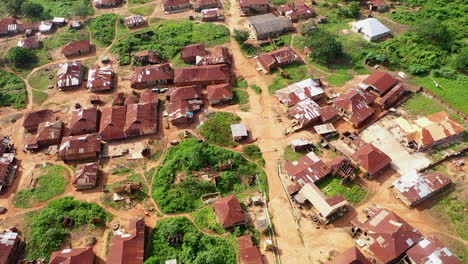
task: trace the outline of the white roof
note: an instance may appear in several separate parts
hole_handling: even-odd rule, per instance
[[[368,18],[366,19],[352,23],[353,27],[356,29],[360,29],[363,34],[371,38],[375,36],[376,36],[390,32],[391,30],[389,29],[375,18]]]
[[[342,200],[342,201],[332,205],[329,204],[327,200],[328,199],[318,187],[314,184],[306,183],[298,193],[302,195],[322,214],[323,217],[327,217],[335,212],[340,208],[348,204],[346,200]]]
[[[230,126],[231,128],[233,138],[234,137],[244,137],[248,136],[248,134],[246,126],[243,124],[231,124]]]

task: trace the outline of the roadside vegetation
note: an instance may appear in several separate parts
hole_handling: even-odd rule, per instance
[[[83,18],[94,14],[94,10],[90,1],[84,0],[4,0],[0,2],[0,10],[4,10],[5,13],[16,16],[24,16],[34,21],[45,20],[51,19],[55,17],[71,17],[75,16]]]
[[[190,212],[204,205],[201,199],[202,195],[218,192],[224,195],[242,191],[251,188],[247,183],[251,176],[258,175],[258,181],[260,181],[260,189],[268,193],[268,185],[266,175],[260,167],[254,163],[246,160],[242,154],[211,145],[205,142],[199,142],[193,137],[182,142],[178,145],[169,149],[166,156],[153,181],[153,191],[152,195],[162,211],[166,213],[173,213]],[[216,187],[212,181],[203,179],[195,173],[206,168],[211,168],[212,172],[207,175],[219,174]],[[221,171],[219,170],[220,166],[226,167]],[[228,166],[228,162],[232,163],[232,167]]]
[[[295,161],[299,159],[308,153],[304,151],[300,151],[298,152],[294,151],[291,147],[291,145],[289,145],[284,149],[284,153],[283,155],[285,160],[290,162]]]
[[[324,194],[330,197],[337,195],[341,195],[349,202],[353,204],[357,204],[366,196],[367,192],[362,187],[355,183],[351,183],[343,185],[341,183],[342,179],[335,177],[328,177],[322,180],[323,181],[318,182],[317,187],[321,189]]]
[[[133,191],[131,195],[125,194],[121,195],[126,198],[130,198],[134,203],[140,203],[144,201],[148,196],[148,189],[143,178],[141,174],[136,173],[129,176],[124,180],[116,182],[111,184],[107,184],[105,187],[110,193],[104,193],[101,197],[101,201],[104,205],[120,210],[124,209],[128,209],[127,205],[126,205],[125,201],[114,201],[112,196],[113,192],[113,188],[118,187],[130,182],[135,183],[141,183],[142,187],[141,190]]]
[[[285,73],[291,77],[289,78],[284,78],[279,72],[279,70],[275,69],[272,72],[277,76],[273,79],[273,83],[269,85],[268,89],[269,89],[270,93],[273,93],[278,90],[284,88],[289,85],[298,82],[307,78],[312,78],[309,72],[308,68],[306,64],[290,64],[282,67]]]
[[[23,80],[14,74],[1,70],[0,71],[0,106],[10,106],[18,109],[26,107],[27,99],[27,93],[26,86]]]
[[[132,8],[129,9],[130,12],[136,15],[148,16],[152,14],[155,8],[155,6],[153,5],[147,5],[145,6],[144,6]]]
[[[48,260],[52,252],[61,249],[71,232],[82,230],[86,228],[94,229],[100,226],[105,226],[107,219],[107,213],[103,208],[96,204],[76,200],[72,197],[65,197],[50,202],[44,209],[28,213],[28,217],[26,223],[26,228],[23,233],[26,237],[26,260],[36,260],[40,258]],[[67,227],[63,224],[65,217],[73,220],[72,227]]]
[[[182,263],[191,263],[195,264],[210,263],[236,264],[236,254],[234,249],[226,238],[206,235],[202,233],[192,224],[188,218],[184,217],[174,217],[165,219],[159,221],[152,233],[152,242],[150,255],[151,257],[145,261],[145,264],[156,264],[163,263],[167,260],[174,259]],[[179,236],[180,240],[175,239]]]
[[[201,135],[203,136],[208,143],[214,144],[225,147],[232,147],[237,145],[232,138],[230,125],[238,123],[242,120],[235,114],[224,112],[217,112],[213,114],[201,125],[200,130]]]
[[[109,13],[97,17],[90,20],[89,25],[89,29],[92,37],[99,46],[107,47],[112,43],[115,37],[116,33],[116,23],[119,22],[120,24],[120,17],[115,14]]]
[[[214,210],[213,206],[207,206],[205,207],[200,209],[193,213],[192,214],[195,224],[204,231],[207,232],[213,232],[217,234],[222,234],[226,232],[226,231],[218,221]]]
[[[22,208],[28,208],[32,207],[34,203],[38,203],[46,201],[54,197],[64,193],[68,181],[67,181],[70,176],[66,168],[62,166],[58,165],[47,165],[46,167],[36,170],[41,172],[41,176],[38,177],[37,184],[36,188],[21,190],[17,191],[14,198],[13,202],[15,207]]]
[[[155,0],[130,0],[128,1],[130,6],[132,6],[144,4],[154,1]]]
[[[254,144],[250,145],[247,145],[242,148],[244,154],[250,159],[256,162],[260,165],[263,166],[265,165],[265,161],[263,157],[261,149],[256,145]]]

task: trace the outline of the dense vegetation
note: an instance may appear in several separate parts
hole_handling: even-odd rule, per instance
[[[209,193],[220,192],[224,194],[241,191],[250,188],[242,182],[247,182],[251,175],[259,175],[260,186],[261,190],[267,192],[268,186],[266,175],[260,167],[254,163],[247,161],[241,154],[214,146],[204,142],[199,143],[197,139],[192,138],[184,141],[178,145],[169,149],[165,158],[155,177],[153,184],[153,196],[163,212],[170,213],[175,213],[192,211],[202,205],[201,196]],[[195,175],[194,172],[199,171],[205,168],[212,168],[214,172],[218,171],[220,166],[227,163],[229,160],[232,164],[232,168],[227,168],[221,172],[216,185],[210,181],[204,181]]]
[[[107,214],[105,210],[96,204],[74,200],[73,197],[65,197],[50,202],[44,209],[29,214],[29,218],[27,222],[28,226],[28,232],[24,232],[27,238],[26,257],[27,260],[34,260],[40,258],[48,259],[53,251],[59,250],[69,235],[70,231],[88,226],[93,228],[106,223]],[[73,219],[74,223],[72,228],[65,228],[63,222],[65,217]],[[96,222],[97,218],[100,221]]]
[[[265,165],[265,161],[262,155],[261,149],[256,145],[252,144],[253,145],[249,145],[243,146],[243,151],[246,156],[250,159],[256,161],[259,165],[263,166]]]
[[[218,234],[222,234],[226,232],[226,231],[221,225],[217,219],[216,215],[212,206],[208,206],[198,210],[192,214],[195,224],[202,230],[206,231],[210,231],[214,232]]]
[[[116,23],[119,18],[119,16],[115,14],[109,13],[110,14],[105,14],[97,17],[91,20],[89,24],[89,29],[91,33],[92,37],[99,45],[103,46],[107,46],[111,44],[115,37],[116,32],[115,27],[116,29]]]
[[[26,106],[27,96],[27,92],[25,84],[23,80],[17,76],[11,73],[0,70],[0,106],[11,106],[15,108],[23,108]]]
[[[188,21],[178,22],[180,21],[167,21],[153,25],[148,29],[141,30],[122,39],[112,46],[111,50],[119,55],[121,64],[130,64],[131,53],[149,49],[158,51],[166,59],[172,59],[180,52],[183,47],[187,45],[201,42],[208,46],[212,46],[224,43],[229,41],[229,29],[222,25],[217,25],[209,23],[202,23],[198,24]]]
[[[15,195],[14,199],[14,203],[15,207],[26,208],[32,207],[33,203],[37,203],[46,201],[52,198],[65,192],[67,181],[66,177],[69,177],[67,170],[65,167],[57,165],[49,165],[39,170],[42,174],[38,179],[37,187],[31,189],[19,190]]]
[[[50,19],[54,17],[70,17],[75,16],[84,17],[89,16],[94,14],[94,11],[90,1],[86,0],[3,0],[0,4],[10,15],[19,16],[23,15],[33,20],[43,20]]]
[[[337,57],[342,54],[342,44],[338,41],[334,35],[322,29],[318,29],[309,33],[305,37],[305,46],[311,49],[310,57],[315,61],[322,64],[327,64],[333,61]]]
[[[151,257],[145,261],[145,264],[158,264],[165,263],[166,260],[177,259],[177,263],[196,264],[236,264],[236,253],[226,238],[220,237],[209,236],[202,233],[185,217],[174,217],[159,221],[152,234],[152,238]],[[167,238],[175,238],[181,236],[180,241],[172,240]]]
[[[200,128],[200,132],[207,142],[210,143],[226,147],[236,145],[232,138],[230,125],[238,123],[242,120],[235,114],[224,112],[217,112],[212,115],[202,124]]]
[[[10,49],[9,49],[6,57],[13,67],[14,69],[19,68],[27,68],[33,65],[37,62],[37,57],[34,52],[30,49],[25,48],[21,47],[14,47]]]

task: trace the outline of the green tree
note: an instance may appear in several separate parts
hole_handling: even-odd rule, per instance
[[[248,31],[240,29],[234,29],[234,39],[240,44],[241,44],[248,40],[249,36],[250,35]]]
[[[86,17],[90,14],[90,10],[88,6],[84,3],[80,3],[73,6],[72,14],[81,18],[85,18]]]
[[[30,65],[35,63],[37,59],[37,57],[32,50],[20,47],[14,47],[9,50],[7,54],[7,60],[15,66],[13,67],[21,68],[25,68]]]
[[[305,46],[310,48],[312,51],[309,56],[316,62],[324,64],[328,64],[334,60],[338,56],[342,54],[342,44],[337,40],[335,36],[331,34],[324,30],[319,29],[313,33],[306,36],[305,41]]]
[[[358,1],[354,1],[350,3],[347,8],[348,17],[355,18],[356,18],[360,15],[361,11],[359,2]]]
[[[462,73],[468,74],[468,48],[462,50],[462,52],[457,55],[452,59],[451,64],[453,68]]]
[[[33,18],[38,18],[41,16],[44,9],[42,5],[35,3],[27,2],[23,2],[21,6],[21,12],[26,16]]]
[[[13,16],[17,16],[21,14],[21,7],[24,0],[6,0],[6,6],[5,6],[8,13]]]
[[[416,25],[414,29],[420,36],[429,42],[433,44],[441,47],[445,49],[449,49],[451,42],[451,35],[447,28],[444,24],[439,21],[435,19],[428,19],[430,20],[423,21]]]

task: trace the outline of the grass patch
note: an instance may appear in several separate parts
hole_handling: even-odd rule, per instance
[[[44,103],[48,98],[48,94],[44,92],[35,90],[33,90],[32,93],[33,97],[33,101],[34,105],[40,105]]]
[[[409,114],[413,117],[425,116],[444,111],[450,114],[453,118],[462,123],[463,123],[463,119],[459,116],[454,114],[443,105],[421,93],[415,94],[402,105],[403,109]]]
[[[87,12],[85,13],[89,16],[91,16],[95,13],[91,1],[75,0],[30,0],[30,2],[38,3],[44,7],[44,11],[42,13],[42,19],[51,19],[54,17],[75,17],[75,7],[83,4]]]
[[[294,37],[292,41],[292,44],[293,48],[297,49],[298,50],[303,50],[305,48],[304,41],[304,36],[298,35],[294,36]]]
[[[153,5],[145,5],[147,6],[143,6],[134,8],[130,8],[129,11],[135,15],[148,16],[152,14],[155,8],[155,6]]]
[[[67,179],[69,176],[67,169],[65,167],[57,165],[48,165],[45,167],[40,169],[42,175],[38,177],[37,187],[29,190],[21,190],[16,193],[13,202],[14,206],[20,208],[28,208],[32,207],[34,203],[38,203],[46,201],[54,197],[64,193],[67,183]]]
[[[111,192],[109,193],[104,193],[101,197],[101,202],[105,205],[111,207],[115,209],[127,209],[125,201],[113,201],[112,189],[122,185],[129,182],[136,182],[142,184],[142,188],[137,191],[133,191],[131,195],[125,194],[121,194],[122,197],[128,198],[139,203],[143,202],[148,196],[148,189],[141,174],[132,174],[124,180],[110,184],[106,184],[105,188]]]
[[[313,78],[310,74],[306,64],[291,64],[289,65],[283,66],[282,68],[286,73],[290,75],[289,79],[282,77],[277,69],[273,70],[273,72],[277,76],[273,79],[273,83],[268,87],[270,93],[274,93],[276,91],[296,82],[298,82],[307,78]]]
[[[109,13],[97,17],[90,20],[89,25],[89,29],[92,38],[96,44],[102,47],[106,47],[110,45],[113,41],[116,35],[116,24],[120,17],[115,14]]]
[[[234,88],[233,91],[234,98],[233,100],[235,103],[240,105],[244,105],[249,103],[249,96],[247,91],[241,88]]]
[[[134,171],[130,168],[126,167],[120,167],[118,168],[113,169],[109,172],[113,175],[124,175],[132,173]]]
[[[441,146],[437,146],[429,151],[429,155],[430,155],[433,161],[438,161],[442,159],[448,152],[456,152],[460,151],[464,149],[468,146],[468,134],[465,130],[465,132],[463,135],[463,141],[461,142],[456,142],[446,145]]]
[[[26,86],[23,80],[19,77],[14,74],[1,70],[0,71],[0,106],[11,106],[15,108],[23,108],[26,106],[27,98],[27,91]]]
[[[145,178],[148,183],[152,183],[151,182],[155,174],[156,170],[155,168],[151,168],[151,169],[145,172],[144,173]]]
[[[236,145],[232,138],[231,133],[230,125],[238,123],[241,121],[240,117],[234,114],[222,112],[215,113],[201,125],[200,130],[201,135],[203,136],[208,143],[215,144],[221,146],[227,147]]]
[[[353,183],[346,185],[342,185],[341,182],[342,179],[335,177],[327,177],[318,183],[317,185],[324,193],[326,195],[330,197],[337,195],[341,195],[349,202],[354,204],[358,204],[367,194],[366,190],[357,184]]]
[[[252,144],[254,145],[247,145],[242,148],[244,154],[250,159],[256,161],[259,165],[263,166],[265,165],[265,161],[262,155],[261,149],[256,145]]]
[[[195,223],[202,231],[203,229],[206,233],[207,232],[211,231],[218,234],[222,234],[226,232],[218,221],[213,208],[212,206],[208,206],[198,210],[192,214]]]
[[[336,74],[329,76],[327,79],[328,83],[335,86],[341,86],[343,85],[350,80],[354,79],[353,78],[353,75],[341,75]]]
[[[249,87],[256,92],[258,94],[262,94],[262,88],[257,85],[254,84]]]
[[[462,190],[458,190],[450,193],[444,197],[438,200],[435,206],[434,205],[435,210],[445,218],[449,220],[451,228],[464,240],[468,240],[468,231],[465,226],[468,226],[468,214],[466,214],[465,209],[468,208],[468,201],[463,198],[463,194]]]
[[[55,84],[55,76],[56,71],[47,70],[44,68],[38,70],[32,74],[28,80],[32,88],[43,91],[48,89],[49,86]],[[49,77],[50,75],[54,75],[54,78],[50,79]]]
[[[129,5],[132,6],[145,4],[151,2],[155,0],[128,0]]]
[[[305,155],[308,154],[304,151],[298,152],[294,151],[291,147],[291,145],[289,145],[284,149],[284,153],[283,155],[285,160],[289,161],[290,162],[295,161],[299,159]]]

